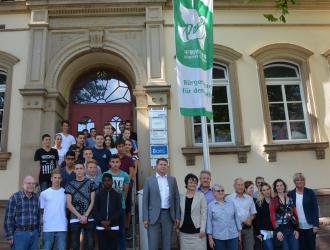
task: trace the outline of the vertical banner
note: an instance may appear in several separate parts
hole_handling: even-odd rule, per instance
[[[180,111],[183,116],[206,116],[211,120],[213,116],[212,109],[212,78],[213,56],[213,0],[173,0],[175,29],[176,53],[177,80],[178,86]]]

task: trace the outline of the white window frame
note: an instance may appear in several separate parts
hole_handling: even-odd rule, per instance
[[[281,140],[277,140],[273,139],[273,142],[277,144],[286,143],[292,143],[307,142],[311,141],[310,129],[309,116],[307,110],[307,105],[305,97],[304,88],[302,81],[301,75],[301,71],[299,65],[290,61],[281,60],[280,62],[278,61],[267,63],[267,66],[264,67],[264,70],[269,67],[275,66],[279,66],[291,68],[294,68],[296,72],[298,77],[276,78],[265,78],[266,89],[267,91],[267,86],[272,85],[280,85],[282,93],[283,101],[275,102],[270,102],[267,95],[268,112],[270,112],[269,104],[282,104],[283,102],[286,120],[276,120],[276,122],[285,122],[287,127],[288,139]],[[285,86],[289,85],[299,85],[300,91],[301,101],[303,109],[303,113],[304,119],[302,120],[289,120],[288,104],[293,103],[300,103],[297,101],[287,101],[286,96],[285,90]],[[307,139],[292,139],[290,122],[296,122],[304,122],[305,124],[306,133]],[[272,121],[270,116],[269,119],[271,132],[272,134]],[[283,62],[288,63],[296,66],[295,67],[282,63]]]
[[[3,138],[3,134],[2,136],[3,128],[3,121],[5,109],[4,109],[5,107],[4,106],[1,110],[0,108],[0,112],[2,112],[2,116],[1,118],[2,120],[0,122],[1,122],[0,133],[1,137],[0,138],[0,145]],[[1,84],[0,85],[0,93],[4,93],[4,100],[6,97],[6,83],[5,85]],[[6,70],[2,68],[0,68],[0,73],[1,75],[5,75],[7,80],[7,78],[8,76]],[[1,149],[1,145],[0,147]]]
[[[235,137],[235,131],[233,113],[232,101],[231,92],[231,84],[228,75],[228,70],[229,70],[227,65],[222,63],[215,63],[213,66],[214,68],[219,67],[219,68],[223,68],[225,73],[225,78],[223,79],[213,79],[213,87],[226,87],[227,97],[227,103],[218,103],[214,105],[219,105],[219,106],[224,105],[228,105],[229,121],[230,122],[214,122],[212,119],[211,121],[207,123],[207,127],[210,126],[211,128],[211,138],[207,138],[209,139],[209,145],[212,146],[216,146],[235,145],[236,138]],[[214,125],[221,125],[224,124],[230,124],[231,141],[229,142],[215,142],[215,136]],[[196,146],[200,146],[203,144],[201,143],[195,142],[195,125],[200,124],[198,123],[194,123],[194,119],[192,117],[192,119],[193,144]],[[214,104],[212,102],[212,107]]]

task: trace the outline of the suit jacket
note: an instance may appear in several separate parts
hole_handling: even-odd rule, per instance
[[[161,210],[161,199],[160,192],[156,175],[152,175],[146,179],[144,184],[143,199],[143,221],[147,221],[151,224],[155,224],[160,216]],[[167,179],[169,187],[169,200],[170,208],[169,208],[172,221],[173,220],[180,219],[180,197],[176,180],[173,176],[167,176]]]
[[[196,191],[193,200],[191,207],[191,218],[193,222],[195,227],[200,229],[201,232],[206,232],[207,211],[207,203],[204,194]],[[181,213],[180,228],[182,225],[184,220],[185,206],[185,196],[182,196],[180,201]]]
[[[315,227],[319,227],[319,211],[317,199],[315,194],[313,190],[305,187],[304,189],[303,196],[303,208],[307,222]],[[296,206],[296,189],[292,190],[288,194],[293,200],[293,201]]]

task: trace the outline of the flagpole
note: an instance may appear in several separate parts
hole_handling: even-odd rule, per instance
[[[201,116],[202,132],[203,151],[203,156],[204,170],[212,171],[211,170],[210,164],[209,149],[208,134],[207,127],[207,123],[206,116]]]

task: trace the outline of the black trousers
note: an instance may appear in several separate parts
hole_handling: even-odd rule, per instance
[[[299,229],[299,242],[300,250],[315,250],[316,248],[316,235],[313,231],[313,229]]]
[[[118,235],[119,231],[105,230],[96,230],[99,242],[99,250],[117,250],[118,248],[119,239]]]

